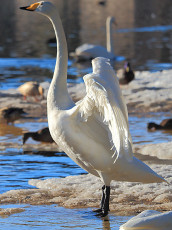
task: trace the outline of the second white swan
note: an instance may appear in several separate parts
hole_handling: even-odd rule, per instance
[[[80,46],[75,49],[75,52],[70,53],[70,56],[74,57],[78,62],[84,61],[88,61],[94,58],[99,57],[103,57],[107,58],[111,60],[115,60],[116,57],[114,53],[113,39],[112,36],[112,24],[115,24],[116,26],[116,22],[114,17],[109,16],[106,20],[106,48],[100,45],[98,45],[90,44],[86,43]]]

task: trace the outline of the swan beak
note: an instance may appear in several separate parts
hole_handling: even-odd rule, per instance
[[[32,4],[30,6],[20,7],[20,9],[25,10],[31,11],[35,11],[40,4],[41,3],[36,3]]]

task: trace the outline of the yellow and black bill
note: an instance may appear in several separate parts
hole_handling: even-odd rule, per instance
[[[37,7],[42,3],[36,3],[32,4],[30,6],[20,7],[20,9],[24,10],[33,11],[37,9]]]

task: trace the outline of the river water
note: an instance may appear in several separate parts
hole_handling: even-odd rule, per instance
[[[64,0],[51,0],[58,6],[67,38],[69,52],[73,51],[78,46],[86,42],[96,44],[105,45],[105,18],[110,15],[115,16],[118,26],[114,29],[113,34],[115,50],[116,55],[122,57],[115,64],[115,69],[121,68],[124,63],[124,59],[129,60],[134,70],[145,70],[154,71],[172,68],[171,59],[172,61],[172,24],[171,26],[172,16],[171,14],[172,8],[171,0],[157,0],[137,1],[139,0],[106,1],[106,6],[101,6],[96,3],[99,1],[85,0],[72,0],[68,1]],[[47,40],[54,37],[54,32],[51,25],[47,19],[39,15],[33,14],[31,16],[30,12],[21,12],[18,8],[25,5],[26,1],[22,0],[1,0],[3,7],[0,8],[0,23],[2,34],[0,38],[0,89],[4,90],[16,88],[24,82],[37,79],[38,82],[50,82],[54,68],[55,62],[56,49],[47,43]],[[0,193],[8,191],[12,189],[25,189],[32,188],[28,183],[28,179],[45,179],[55,177],[64,177],[70,175],[75,175],[84,174],[85,172],[63,153],[55,153],[51,155],[37,155],[24,153],[21,145],[21,149],[9,148],[7,147],[0,151]],[[55,205],[43,206],[34,206],[19,204],[5,204],[0,208],[19,207],[27,208],[25,212],[17,213],[5,218],[0,218],[1,229],[15,230],[20,229],[67,229],[71,228],[76,229],[119,229],[119,226],[127,221],[130,217],[122,217],[109,214],[109,221],[104,221],[96,217],[92,214],[91,209],[66,209]],[[157,132],[149,133],[146,128],[147,122],[154,121],[158,123],[163,119],[171,115],[162,113],[150,113],[148,117],[141,113],[139,116],[133,116],[129,113],[129,125],[134,144],[138,144],[168,142],[172,140],[171,133]],[[34,131],[47,126],[47,122],[40,122],[36,120],[33,122],[17,123],[5,133],[0,130],[0,142],[15,143],[21,144],[21,133],[27,130]],[[83,81],[82,76],[92,71],[90,64],[79,65],[69,58],[68,65],[68,82],[72,82],[79,83]],[[28,143],[34,144],[35,142],[29,139]],[[35,1],[27,1],[27,4],[33,3]]]

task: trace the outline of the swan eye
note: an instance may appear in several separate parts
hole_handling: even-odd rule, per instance
[[[42,1],[40,5],[43,5],[43,3]]]

